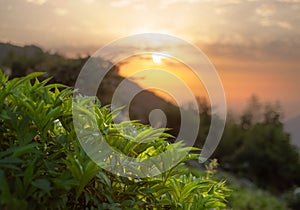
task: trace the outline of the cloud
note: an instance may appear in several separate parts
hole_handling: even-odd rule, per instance
[[[273,25],[272,21],[266,18],[265,18],[261,20],[260,23],[261,25],[266,27],[271,26]]]
[[[293,28],[291,24],[285,21],[277,21],[276,24],[278,26],[285,29],[292,30]]]
[[[164,1],[160,1],[160,8],[166,8],[171,5],[176,4],[184,3],[184,5],[201,4],[207,4],[221,6],[235,5],[250,2],[257,2],[261,0],[184,0],[186,1],[178,0],[162,0]]]
[[[141,10],[146,8],[145,2],[140,1],[136,0],[114,0],[116,1],[112,1],[110,5],[113,7],[119,8],[124,7],[129,7],[134,9],[135,10]]]
[[[49,0],[27,0],[27,2],[36,4],[40,5],[44,4]]]
[[[184,3],[185,5],[198,4],[203,3],[212,4],[225,5],[238,4],[248,2],[256,2],[260,0],[184,0],[186,1],[178,0],[167,0],[159,1],[161,0],[157,0],[155,1],[151,1],[151,3],[157,2],[155,3],[161,8],[166,8],[175,4],[180,4]],[[149,4],[150,1],[146,2],[148,3],[143,2],[143,4],[140,3],[143,1],[133,0],[113,0],[110,5],[113,7],[129,7],[127,6],[138,7],[145,6],[144,4]],[[85,0],[85,1],[89,1],[89,0]],[[91,1],[95,1],[93,0],[91,0]]]
[[[274,5],[264,4],[263,5],[257,8],[256,9],[255,11],[257,12],[255,13],[261,16],[266,18],[271,16],[274,15],[275,11],[276,13],[276,7]]]
[[[95,2],[95,0],[82,0],[84,3],[91,4]]]
[[[291,3],[300,3],[300,0],[278,0],[278,2]]]
[[[226,9],[224,8],[217,8],[216,7],[215,12],[217,15],[221,15],[225,13],[226,11]]]
[[[223,43],[217,42],[209,44],[198,44],[209,56],[212,55],[223,58],[228,57],[244,60],[279,60],[294,61],[299,62],[300,52],[299,48],[300,44],[300,40],[279,40],[274,39],[267,42],[260,42],[252,41],[251,44],[246,44],[240,43],[236,44],[230,43]]]
[[[117,1],[112,1],[111,4],[112,7],[122,7],[127,6],[135,2],[134,0],[115,0]]]
[[[180,3],[189,4],[209,3],[214,4],[224,5],[237,4],[248,1],[258,1],[256,0],[184,0],[186,1],[178,0],[165,0],[160,2],[160,8],[166,8],[171,5]]]
[[[226,5],[232,4],[236,4],[248,2],[256,2],[260,0],[185,0],[184,2],[181,0],[165,0],[161,2],[166,5],[168,5],[178,3],[187,3],[191,4],[196,3],[212,3]]]
[[[289,22],[285,21],[279,21],[271,20],[267,18],[265,18],[261,20],[260,23],[262,26],[267,27],[275,26],[279,27],[283,29],[292,30],[293,28],[293,27]]]
[[[281,18],[283,18],[281,14],[284,12],[283,8],[281,8],[274,6],[277,4],[264,4],[259,7],[256,8],[256,13],[259,17],[261,20],[260,19],[260,24],[265,27],[278,27],[282,29],[292,30],[294,28],[290,22],[281,20]],[[279,0],[277,1],[286,2],[300,2],[300,0]]]
[[[54,10],[55,14],[57,14],[59,16],[65,16],[68,12],[69,11],[63,8],[55,8]]]

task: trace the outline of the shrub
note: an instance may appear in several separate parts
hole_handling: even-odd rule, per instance
[[[259,187],[270,191],[276,194],[281,193],[295,186],[300,185],[300,158],[299,151],[290,141],[290,135],[285,132],[283,124],[281,121],[281,113],[278,109],[277,104],[273,105],[267,104],[264,111],[259,109],[260,106],[257,97],[252,97],[247,111],[241,117],[241,123],[227,123],[220,143],[213,156],[219,159],[222,167],[227,170],[250,180]]]
[[[293,201],[289,198],[296,198],[296,196],[289,196],[292,194],[289,194],[283,198],[273,195],[269,192],[265,190],[258,188],[254,185],[246,181],[248,180],[238,178],[234,175],[224,171],[220,170],[217,172],[216,168],[218,164],[216,159],[213,159],[206,167],[207,171],[200,170],[197,168],[190,168],[191,173],[197,176],[203,176],[208,174],[213,175],[210,177],[216,180],[222,180],[226,179],[227,186],[231,189],[231,195],[227,198],[228,202],[228,205],[226,209],[249,210],[255,210],[259,209],[270,210],[285,210],[290,209],[287,207],[292,207],[292,202],[287,201]],[[291,208],[294,209],[300,209],[298,208]]]
[[[259,209],[270,210],[283,210],[287,209],[287,205],[282,201],[269,193],[260,189],[252,188],[238,187],[240,188],[232,188],[234,189],[232,194],[228,199],[230,203],[230,207],[233,209],[246,210],[255,210]]]
[[[291,209],[296,210],[300,208],[300,189],[299,187],[294,189],[293,189],[286,192],[282,195],[282,200],[283,198]]]
[[[226,198],[228,191],[223,182],[214,181],[209,176],[197,177],[187,173],[183,161],[197,157],[194,155],[188,155],[178,164],[158,177],[134,178],[118,176],[102,169],[93,162],[80,147],[75,134],[72,119],[72,90],[62,85],[56,84],[47,84],[48,79],[40,82],[37,77],[43,73],[34,73],[22,78],[16,78],[10,81],[0,70],[0,199],[1,208],[8,209],[144,209],[219,209],[226,206]],[[96,117],[100,130],[110,144],[121,152],[130,156],[137,156],[144,154],[151,146],[152,156],[171,148],[165,139],[169,137],[167,134],[154,138],[144,144],[130,141],[132,133],[109,132],[120,126],[112,122],[114,115],[106,107],[94,106],[98,113]],[[135,122],[130,123],[123,123],[124,130],[130,130],[133,126],[137,132],[146,132],[150,133],[155,129]],[[180,143],[172,147],[178,151],[187,150]],[[128,146],[135,144],[133,148]]]

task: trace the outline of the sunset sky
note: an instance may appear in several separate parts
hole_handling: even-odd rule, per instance
[[[264,101],[280,100],[287,119],[300,114],[300,19],[300,0],[162,0],[141,1],[134,0],[0,0],[0,42],[9,42],[20,45],[29,44],[36,44],[46,50],[62,53],[69,56],[92,53],[102,46],[116,39],[133,34],[145,32],[155,32],[171,34],[181,38],[199,47],[209,58],[215,66],[222,80],[230,109],[239,110],[246,104],[246,100],[254,93]]]

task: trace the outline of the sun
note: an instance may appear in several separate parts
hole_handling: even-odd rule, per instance
[[[157,64],[161,64],[163,56],[164,55],[162,55],[158,53],[152,53],[152,58],[153,62]]]

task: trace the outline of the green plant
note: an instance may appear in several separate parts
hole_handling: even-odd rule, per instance
[[[241,117],[241,122],[237,123],[233,122],[226,125],[222,139],[214,155],[220,162],[222,168],[236,174],[241,177],[247,178],[260,188],[268,190],[276,194],[283,193],[291,188],[300,184],[300,157],[298,149],[291,144],[289,134],[284,130],[284,126],[280,119],[281,113],[277,104],[273,105],[267,104],[264,110],[260,110],[260,103],[256,97],[252,97],[247,110]]]
[[[226,178],[227,185],[231,190],[230,196],[227,198],[228,202],[228,206],[224,209],[243,210],[255,210],[259,209],[274,210],[285,210],[290,209],[287,207],[291,207],[292,202],[288,202],[290,198],[294,198],[296,198],[294,195],[291,197],[291,193],[283,197],[283,198],[273,195],[269,192],[265,190],[257,188],[255,185],[248,183],[244,179],[240,179],[233,175],[227,172],[221,170],[217,172],[215,168],[218,164],[216,159],[213,159],[206,167],[206,171],[195,168],[190,169],[191,173],[198,177],[208,175],[211,179],[218,180],[223,180]]]
[[[229,205],[232,209],[247,210],[255,210],[259,209],[272,210],[284,210],[288,209],[286,204],[281,200],[272,195],[266,191],[264,191],[259,189],[240,187],[238,188],[233,188],[233,192],[231,196],[228,198],[230,205]]]
[[[196,177],[186,173],[185,160],[192,159],[198,155],[188,155],[175,166],[158,177],[135,178],[118,176],[102,169],[89,158],[78,143],[72,120],[72,90],[62,85],[54,84],[47,84],[48,79],[40,82],[37,77],[43,73],[34,73],[22,78],[16,78],[10,81],[0,70],[0,204],[3,209],[15,209],[19,208],[26,209],[207,209],[212,208],[219,209],[226,206],[226,197],[228,193],[224,183],[212,180],[210,176]],[[161,131],[135,122],[116,124],[112,122],[115,114],[109,111],[107,107],[100,107],[99,102],[93,105],[96,112],[96,121],[102,134],[110,145],[124,154],[134,157],[143,157],[154,156],[168,150],[181,152],[191,148],[182,147],[182,143],[168,144],[165,138],[170,138],[169,134],[155,135]],[[132,142],[133,138],[141,142]],[[147,143],[143,142],[147,138]]]
[[[299,188],[295,188],[288,191],[283,194],[282,197],[283,200],[286,201],[286,202],[288,206],[289,207],[294,210],[299,209],[300,207],[300,188],[298,187]]]

